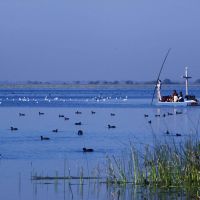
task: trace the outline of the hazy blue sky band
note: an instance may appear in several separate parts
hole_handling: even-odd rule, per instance
[[[0,0],[0,80],[40,80],[44,81],[59,80],[69,81],[74,80],[134,80],[139,81],[155,79],[167,50],[170,46],[172,50],[169,56],[161,78],[168,77],[172,79],[179,80],[184,71],[185,66],[189,66],[189,69],[194,79],[200,78],[200,11],[199,13],[200,4],[199,0],[105,0]]]

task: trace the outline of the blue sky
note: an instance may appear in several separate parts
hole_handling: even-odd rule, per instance
[[[161,77],[164,78],[168,77],[174,80],[180,80],[186,66],[189,66],[190,72],[194,79],[200,78],[200,11],[200,0],[98,0],[0,0],[0,80],[18,81],[31,80],[39,80],[43,81],[60,80],[68,81],[77,80],[129,80],[142,81],[155,79],[168,48],[172,48]]]

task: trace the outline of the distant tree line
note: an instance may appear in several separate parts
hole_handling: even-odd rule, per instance
[[[150,81],[141,81],[139,82],[130,80],[120,81],[117,80],[113,81],[100,80],[92,81],[33,81],[30,80],[26,81],[18,81],[14,82],[6,81],[0,81],[0,84],[20,84],[37,85],[72,85],[70,84],[77,85],[114,85],[120,85],[118,84],[131,85],[148,84],[156,84],[156,80]],[[163,80],[162,79],[162,84],[170,85],[171,84],[184,84],[184,81],[180,82],[176,81],[173,81],[168,78],[167,78]],[[191,81],[190,80],[190,84],[200,84],[200,79],[197,79],[197,80],[193,82]]]

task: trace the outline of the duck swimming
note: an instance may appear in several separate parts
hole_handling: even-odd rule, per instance
[[[46,137],[40,136],[41,140],[50,140],[50,138]]]
[[[83,135],[83,131],[81,130],[79,130],[78,133],[78,135]]]
[[[75,125],[82,125],[82,123],[80,122],[76,122]]]
[[[116,128],[116,126],[108,124],[108,128],[110,129],[111,128]]]
[[[11,127],[10,126],[10,130],[13,131],[17,131],[18,129],[19,128]]]
[[[84,146],[83,151],[84,152],[93,152],[94,150],[90,148],[85,148]]]

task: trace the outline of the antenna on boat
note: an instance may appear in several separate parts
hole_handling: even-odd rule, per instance
[[[188,67],[186,67],[185,70],[185,75],[183,77],[185,80],[186,91],[186,95],[188,95],[188,83],[189,81],[188,80],[193,77],[188,76]]]
[[[157,86],[158,81],[160,78],[161,73],[162,71],[167,58],[171,50],[171,48],[169,48],[165,57],[161,66],[161,69],[160,70],[157,78],[156,83],[153,94],[151,104],[152,105],[154,98]]]

